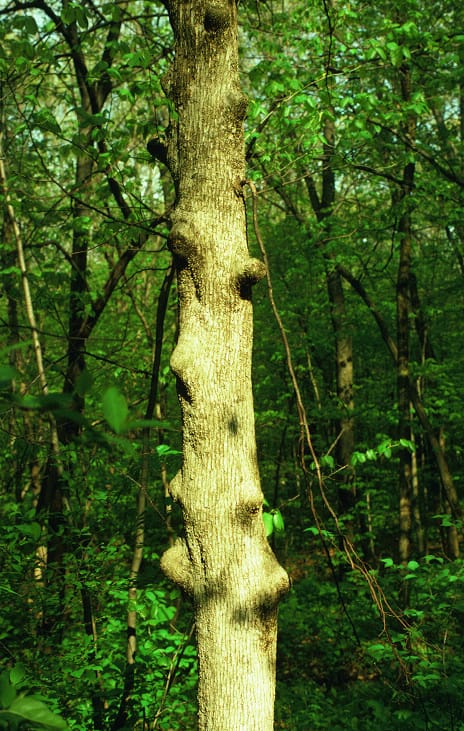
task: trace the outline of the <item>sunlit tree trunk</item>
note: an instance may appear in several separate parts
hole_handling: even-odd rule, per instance
[[[176,187],[177,196],[169,242],[176,261],[179,302],[179,338],[170,363],[177,379],[183,424],[183,467],[171,484],[171,493],[183,509],[185,537],[164,554],[161,567],[193,598],[199,658],[199,730],[204,731],[270,731],[273,727],[277,609],[279,599],[288,586],[288,577],[277,562],[265,538],[262,517],[262,497],[257,463],[251,381],[252,321],[251,286],[265,274],[263,264],[248,255],[242,184],[244,180],[243,122],[247,104],[239,85],[237,39],[237,8],[235,0],[223,0],[211,4],[201,0],[169,0],[167,4],[176,43],[175,62],[166,86],[177,111],[170,128],[167,159]]]

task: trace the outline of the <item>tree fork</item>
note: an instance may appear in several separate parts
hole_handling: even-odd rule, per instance
[[[199,731],[271,731],[273,724],[277,608],[280,597],[288,588],[288,577],[275,558],[265,538],[262,516],[263,499],[257,463],[251,378],[252,324],[251,287],[266,273],[263,263],[248,256],[245,209],[241,186],[246,174],[243,127],[247,101],[241,90],[238,71],[237,8],[235,0],[168,0],[167,6],[177,46],[174,65],[164,82],[176,110],[167,135],[166,160],[176,186],[176,202],[172,215],[172,228],[168,242],[176,263],[179,304],[179,338],[170,362],[177,379],[183,426],[183,467],[171,484],[171,494],[183,509],[185,535],[162,558],[163,571],[192,597],[195,609],[199,663]]]

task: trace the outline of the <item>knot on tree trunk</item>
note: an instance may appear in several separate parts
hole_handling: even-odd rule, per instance
[[[206,7],[204,18],[204,28],[209,33],[219,33],[227,28],[230,24],[230,15],[229,10],[227,7],[211,4]]]
[[[193,597],[194,583],[191,562],[185,539],[179,538],[172,547],[167,550],[161,558],[160,565],[165,575],[181,588],[188,596]]]
[[[263,262],[255,258],[247,258],[238,265],[234,277],[234,281],[240,292],[240,295],[244,298],[249,298],[251,291],[251,287],[266,276],[266,267]]]
[[[172,253],[179,259],[194,264],[200,255],[199,245],[200,235],[191,221],[180,219],[175,222],[170,232],[168,239],[168,246]]]

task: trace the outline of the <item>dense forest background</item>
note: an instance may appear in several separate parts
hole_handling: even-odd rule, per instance
[[[280,610],[276,727],[295,731],[464,729],[462,507],[463,455],[464,107],[464,8],[454,1],[382,0],[374,5],[356,0],[241,0],[242,84],[249,98],[246,139],[250,183],[246,187],[250,250],[268,262],[269,279],[255,287],[254,385],[257,434],[268,538],[293,581]],[[176,287],[167,239],[174,188],[165,167],[163,139],[174,113],[163,90],[173,52],[170,26],[163,4],[140,1],[11,0],[0,7],[0,354],[0,500],[1,516],[0,728],[20,727],[87,729],[195,729],[196,664],[191,607],[161,574],[158,557],[182,530],[178,507],[170,502],[167,485],[181,463],[180,415],[169,360],[176,338]]]

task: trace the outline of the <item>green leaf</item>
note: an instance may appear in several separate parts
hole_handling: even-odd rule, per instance
[[[12,669],[9,674],[10,678],[10,681],[14,686],[19,684],[24,678],[26,674],[26,669],[22,663],[17,663]]]
[[[438,514],[431,516],[435,519],[439,519],[441,521],[440,525],[447,528],[452,527],[456,524],[451,515],[445,514]]]
[[[358,463],[362,463],[361,464],[366,462],[366,456],[365,454],[361,452],[356,451],[352,454],[350,462],[352,466],[356,466]]]
[[[384,564],[385,568],[394,568],[395,566],[394,562],[392,558],[381,558],[380,561]]]
[[[323,467],[327,467],[330,469],[334,469],[335,467],[335,463],[334,458],[330,455],[323,455],[320,459],[320,466]]]
[[[274,531],[274,525],[273,516],[269,513],[263,512],[262,516],[265,528],[266,537],[269,537]]]
[[[14,700],[17,694],[15,689],[10,681],[10,675],[8,671],[4,671],[0,676],[0,706],[3,708],[8,708]]]
[[[3,277],[4,276],[12,274],[19,275],[21,274],[21,271],[18,266],[14,265],[12,265],[1,269],[0,273]]]
[[[367,651],[369,655],[373,656],[375,659],[379,659],[383,657],[387,658],[391,657],[392,653],[391,649],[388,645],[384,645],[380,643],[376,643],[367,647]]]
[[[75,8],[75,15],[77,23],[81,28],[86,29],[88,28],[88,21],[85,9],[82,5],[76,3]]]
[[[413,571],[420,567],[418,562],[414,560],[410,560],[407,565],[408,570]]]
[[[311,526],[307,528],[305,528],[303,532],[308,532],[315,536],[321,536],[326,539],[329,540],[333,540],[334,536],[332,532],[325,529],[319,529],[315,526]]]
[[[75,21],[76,17],[75,6],[69,3],[64,5],[62,9],[61,16],[62,21],[65,25],[69,25]]]
[[[415,446],[413,442],[407,439],[403,438],[402,437],[399,441],[400,445],[410,450],[411,452],[415,452]]]
[[[13,26],[20,29],[24,29],[28,34],[35,35],[38,31],[38,27],[36,22],[33,16],[19,16],[13,19]]]
[[[34,124],[42,130],[52,132],[53,134],[60,135],[61,133],[61,128],[55,117],[53,115],[50,110],[46,109],[42,109],[32,115],[34,122]]]
[[[434,562],[436,562],[441,564],[445,563],[443,557],[434,555],[435,554],[429,554],[425,556],[424,557],[424,558],[427,564]]]
[[[391,455],[391,443],[389,439],[387,439],[380,443],[377,448],[379,455],[385,455],[388,457],[392,456]]]
[[[166,444],[161,444],[156,446],[156,451],[159,457],[163,457],[182,454],[182,452]]]
[[[32,35],[35,35],[38,31],[38,27],[36,22],[33,16],[24,16],[23,21],[26,32]]]
[[[26,523],[17,525],[17,530],[24,536],[31,537],[34,541],[38,541],[40,539],[42,531],[40,524],[36,522]]]
[[[284,522],[282,515],[280,511],[276,509],[272,513],[273,523],[273,527],[276,532],[280,533],[284,532],[285,529]]]
[[[53,712],[41,701],[31,696],[17,696],[8,709],[8,713],[16,715],[19,723],[26,721],[30,723],[34,728],[43,728],[52,731],[56,729],[68,729],[67,723],[59,716]]]
[[[126,399],[122,393],[115,387],[110,387],[104,392],[102,403],[104,417],[111,428],[116,434],[121,434],[127,427],[127,419],[129,411]]]
[[[396,43],[392,41],[386,43],[386,47],[388,50],[390,56],[390,60],[393,66],[399,66],[403,60],[403,55],[402,48]]]

